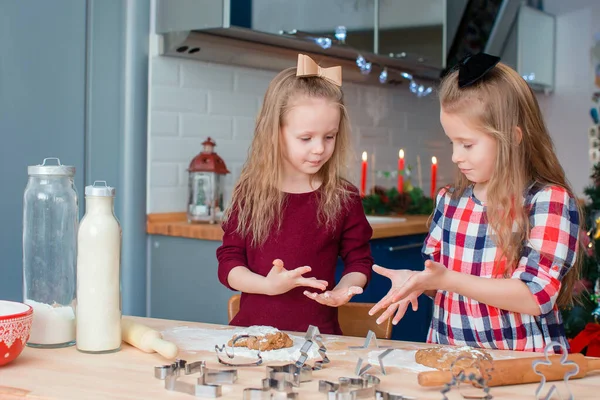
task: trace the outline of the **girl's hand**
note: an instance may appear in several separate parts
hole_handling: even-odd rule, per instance
[[[413,305],[413,310],[416,310],[418,306],[417,299],[419,295],[428,290],[437,290],[442,284],[448,271],[444,265],[430,260],[425,261],[425,269],[421,272],[401,270],[395,271],[382,268],[379,270],[374,267],[374,271],[388,277],[392,280],[392,287],[386,296],[375,305],[369,312],[370,316],[382,309],[387,308],[386,312],[390,311],[389,317],[397,308],[398,312],[393,320],[397,323],[404,314],[408,306],[408,302],[402,303],[405,299]],[[403,277],[409,276],[404,282],[400,283],[402,279],[400,272],[404,273]],[[377,322],[385,320],[380,317]]]
[[[409,305],[412,304],[413,311],[417,311],[418,307],[418,298],[423,292],[413,292],[404,299],[390,304],[387,308],[376,320],[377,324],[381,324],[389,318],[396,313],[392,321],[392,325],[397,325],[399,321],[403,318]],[[384,306],[380,306],[381,300],[368,312],[371,316]]]
[[[330,291],[319,294],[312,292],[304,291],[304,295],[318,302],[318,303],[332,307],[338,307],[348,303],[351,298],[355,295],[363,293],[363,289],[358,286],[351,286],[349,287],[337,287]]]
[[[321,290],[325,290],[328,284],[328,282],[324,280],[318,280],[314,277],[308,278],[301,276],[311,271],[311,267],[307,266],[300,267],[293,270],[285,270],[283,262],[279,259],[273,260],[273,266],[265,279],[267,280],[269,289],[267,295],[277,295],[285,293],[296,287],[303,286],[309,287]]]

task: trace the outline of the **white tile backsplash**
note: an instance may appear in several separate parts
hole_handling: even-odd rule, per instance
[[[202,150],[202,142],[209,136],[216,140],[216,152],[223,158],[231,172],[225,179],[225,198],[229,200],[231,191],[246,159],[254,131],[255,119],[268,84],[277,72],[158,56],[152,59],[150,100],[148,213],[184,211],[187,200],[187,169],[192,158]],[[376,153],[376,170],[392,170],[396,168],[399,148],[405,149],[406,165],[412,165],[416,172],[416,157],[420,154],[424,190],[429,194],[430,159],[435,155],[439,159],[438,184],[451,180],[451,149],[439,123],[439,106],[435,95],[420,99],[409,93],[405,85],[394,87],[381,87],[344,83],[345,100],[352,125],[355,153],[351,178],[357,186],[361,151]],[[396,180],[380,178],[376,183],[385,186],[393,186]],[[372,185],[370,171],[367,186]],[[413,182],[417,184],[416,173]]]
[[[198,114],[182,113],[181,116],[181,128],[180,132],[182,137],[192,137],[201,138],[200,143],[204,141],[209,136],[218,142],[221,140],[231,140],[233,137],[233,117],[229,116],[222,116]]]

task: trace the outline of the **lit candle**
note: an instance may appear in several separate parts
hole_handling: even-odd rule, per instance
[[[362,163],[361,180],[360,193],[361,197],[364,197],[366,193],[366,188],[367,168],[367,160],[368,156],[366,151],[365,150],[362,154]]]
[[[404,184],[403,179],[404,167],[405,169],[404,160],[404,150],[400,148],[399,152],[398,167],[398,191],[401,195],[403,192],[403,188]]]
[[[434,156],[431,161],[432,162],[431,171],[431,198],[435,200],[436,192],[436,188],[437,168],[437,158]]]

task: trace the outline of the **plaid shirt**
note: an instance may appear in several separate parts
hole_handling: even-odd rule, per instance
[[[484,304],[455,293],[440,290],[435,294],[433,315],[427,341],[433,343],[499,349],[542,352],[549,342],[558,341],[568,347],[560,313],[557,307],[556,302],[561,286],[561,280],[575,262],[578,243],[579,219],[576,201],[565,189],[557,186],[540,187],[533,185],[528,191],[523,203],[529,210],[530,233],[528,241],[524,244],[519,262],[511,278],[523,281],[531,291],[540,307],[541,315],[534,316],[504,310]],[[471,186],[456,200],[451,199],[451,189],[445,188],[438,193],[432,224],[422,250],[423,256],[441,263],[451,270],[491,279],[498,250],[485,217],[486,207],[474,196]]]

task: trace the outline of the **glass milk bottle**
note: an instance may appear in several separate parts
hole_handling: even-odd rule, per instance
[[[115,189],[107,186],[105,181],[96,181],[93,185],[85,187],[85,214],[80,223],[78,235],[77,280],[78,302],[76,311],[77,321],[76,332],[77,350],[88,353],[107,353],[121,350],[121,310],[120,277],[121,226],[114,214],[114,203]]]
[[[47,348],[65,347],[75,344],[76,263],[77,251],[78,198],[74,183],[75,167],[62,165],[58,158],[46,158],[41,165],[28,166],[28,179],[23,198],[23,270],[24,302],[33,308],[33,321],[29,339],[27,345],[32,347]]]

